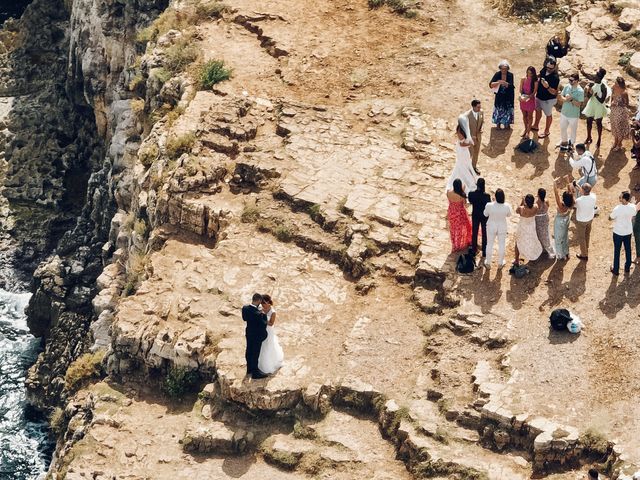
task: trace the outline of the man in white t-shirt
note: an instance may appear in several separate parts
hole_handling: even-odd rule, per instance
[[[589,183],[593,189],[597,181],[597,170],[595,158],[586,148],[585,144],[577,144],[575,147],[575,154],[573,151],[569,157],[570,166],[578,171],[581,177],[577,182],[578,185],[582,185],[585,183]]]
[[[626,191],[619,196],[620,203],[613,210],[610,217],[613,221],[613,231],[614,253],[613,265],[610,270],[612,274],[619,275],[620,253],[622,245],[624,245],[625,253],[625,262],[624,271],[629,273],[632,261],[631,256],[631,238],[633,230],[633,220],[636,214],[636,206],[630,203],[631,197],[630,192]]]
[[[584,183],[581,188],[582,195],[576,199],[576,233],[581,252],[575,256],[581,260],[588,260],[588,251],[590,240],[591,226],[595,213],[596,199],[596,195],[591,192],[591,185],[588,183]]]

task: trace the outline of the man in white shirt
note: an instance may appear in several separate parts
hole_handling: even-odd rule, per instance
[[[591,185],[588,183],[584,183],[581,188],[582,195],[576,199],[576,234],[578,238],[578,242],[580,247],[580,254],[575,255],[581,260],[588,260],[588,251],[590,239],[591,226],[595,213],[596,199],[596,195],[591,192]]]
[[[630,203],[631,197],[630,192],[626,191],[619,196],[620,204],[615,207],[609,217],[614,221],[613,226],[614,257],[613,264],[610,270],[612,274],[619,275],[620,254],[621,246],[624,245],[625,253],[625,261],[624,272],[629,273],[632,261],[631,256],[631,238],[633,230],[633,220],[636,214],[636,206]]]
[[[575,146],[575,152],[572,153],[569,158],[569,163],[573,169],[577,169],[581,177],[576,183],[579,187],[588,182],[593,189],[597,180],[597,169],[594,156],[587,150],[585,145],[581,143]]]
[[[498,266],[502,268],[505,264],[504,255],[505,257],[505,247],[507,232],[507,217],[511,216],[512,212],[511,207],[508,203],[505,203],[505,195],[502,189],[497,189],[495,195],[495,201],[487,204],[483,212],[485,217],[487,217],[487,241],[485,267],[490,267],[493,251],[493,245],[497,236],[498,241]]]

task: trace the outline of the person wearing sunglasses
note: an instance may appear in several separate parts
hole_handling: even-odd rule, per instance
[[[579,84],[579,77],[578,73],[572,73],[569,78],[569,84],[564,87],[561,94],[561,98],[563,102],[560,118],[561,142],[559,145],[562,151],[568,151],[570,145],[575,145],[576,140],[578,123],[581,112],[581,106],[584,99],[584,91]]]

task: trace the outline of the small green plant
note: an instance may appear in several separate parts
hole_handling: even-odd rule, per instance
[[[143,45],[151,41],[156,41],[158,37],[162,36],[170,30],[183,30],[194,20],[187,11],[184,12],[169,8],[167,9],[161,14],[147,27],[139,31],[136,36],[136,40],[138,43]]]
[[[164,381],[163,388],[164,392],[173,400],[180,400],[188,393],[194,390],[199,381],[199,376],[197,372],[183,367],[171,367],[168,371]]]
[[[83,354],[70,364],[65,375],[65,388],[69,391],[74,391],[87,381],[97,378],[101,375],[102,371],[101,364],[105,355],[105,350],[99,350],[95,352]]]
[[[415,10],[416,2],[409,0],[368,0],[368,5],[370,9],[376,9],[380,8],[385,5],[386,5],[390,8],[392,12],[403,16],[407,18],[417,18],[417,11]]]
[[[131,79],[128,85],[128,89],[133,92],[138,90],[142,88],[145,84],[146,80],[142,74],[138,73]]]
[[[170,159],[177,160],[183,153],[189,153],[193,147],[196,139],[195,134],[192,132],[177,136],[173,136],[168,139],[166,146],[166,152]]]
[[[273,233],[278,240],[282,242],[289,242],[293,239],[293,234],[292,230],[290,226],[285,224],[277,225],[273,231]]]
[[[136,234],[140,237],[146,237],[148,233],[148,228],[147,224],[144,220],[140,219],[137,219],[134,224],[134,228],[133,229]]]
[[[438,400],[437,405],[439,412],[444,415],[450,408],[450,404],[448,400],[445,398],[440,398],[442,399]]]
[[[605,455],[608,451],[609,443],[602,433],[597,430],[593,428],[589,428],[580,436],[579,441],[586,449],[593,453],[600,455]]]
[[[52,432],[57,436],[63,434],[64,422],[65,418],[64,417],[64,411],[61,407],[56,407],[51,414],[49,418],[49,424]]]
[[[223,14],[230,11],[229,7],[223,3],[217,0],[205,0],[198,4],[195,11],[196,15],[200,18],[204,17],[211,18],[220,18]]]
[[[137,289],[141,281],[145,267],[147,259],[142,253],[137,250],[132,250],[128,255],[126,267],[126,279],[124,287],[123,286],[122,296],[126,297],[134,293]]]
[[[159,150],[158,146],[154,143],[148,143],[138,151],[138,158],[144,167],[148,168],[152,165],[154,161],[158,158],[159,154]]]
[[[260,217],[261,210],[257,205],[253,204],[249,204],[245,203],[243,210],[241,214],[241,221],[244,223],[255,223]]]
[[[143,113],[145,107],[145,103],[144,99],[137,98],[131,100],[130,103],[131,108],[134,114],[139,115]]]
[[[628,65],[632,56],[634,52],[627,52],[620,54],[618,61],[618,65],[623,66],[624,66]]]
[[[314,429],[304,425],[300,421],[296,421],[293,431],[293,437],[301,439],[308,439],[312,440],[317,438],[317,433]]]
[[[201,89],[210,89],[214,85],[220,82],[228,80],[231,76],[232,70],[226,67],[225,66],[223,61],[219,60],[210,60],[201,67],[199,78]]]
[[[191,64],[196,61],[199,55],[199,50],[193,43],[192,39],[185,36],[176,41],[173,45],[166,49],[164,65],[166,69],[174,74],[177,74],[183,71]]]
[[[172,73],[168,70],[165,68],[161,67],[159,68],[155,68],[150,71],[150,76],[156,79],[161,83],[163,84],[165,83],[172,78]]]

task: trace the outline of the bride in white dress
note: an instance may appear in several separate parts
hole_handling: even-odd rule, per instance
[[[266,314],[268,322],[267,327],[267,337],[262,343],[258,363],[259,370],[270,375],[282,367],[284,356],[283,351],[278,340],[274,325],[276,318],[276,312],[273,306],[273,301],[269,295],[262,295],[263,299],[262,307],[262,311]]]
[[[457,141],[455,145],[456,155],[456,163],[447,183],[446,191],[453,190],[453,182],[456,178],[460,179],[463,184],[465,193],[467,194],[477,189],[476,181],[478,177],[473,168],[471,154],[468,147],[473,144],[473,140],[468,135],[468,121],[465,116],[461,116],[456,129]]]

